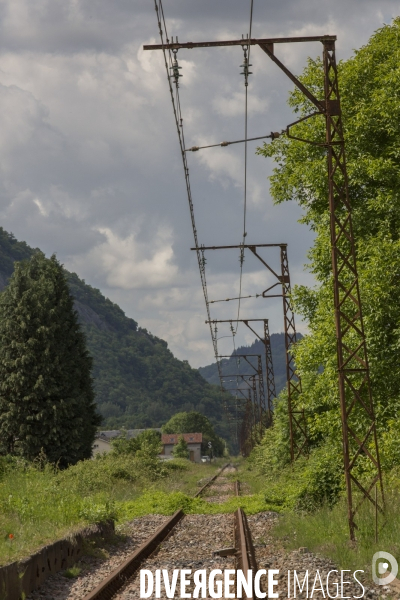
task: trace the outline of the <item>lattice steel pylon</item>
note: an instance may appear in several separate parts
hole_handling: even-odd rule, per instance
[[[351,539],[355,539],[356,524],[354,518],[360,504],[366,497],[375,505],[375,500],[371,492],[379,481],[381,493],[381,503],[377,506],[382,512],[384,498],[371,387],[356,260],[356,255],[348,190],[345,150],[334,41],[323,41],[323,48],[325,107],[330,222],[333,278],[334,276],[334,305],[336,329],[340,404],[342,424],[344,465],[348,502],[348,516]],[[367,483],[361,480],[356,469],[361,457],[369,460],[372,473]],[[353,486],[363,495],[354,507],[353,500]]]
[[[273,418],[273,402],[276,397],[276,392],[274,372],[272,355],[271,340],[269,330],[269,324],[267,318],[264,321],[264,342],[265,348],[266,370],[267,395],[268,403],[268,424],[272,426]]]
[[[252,419],[253,409],[251,397],[251,390],[249,389],[243,417],[241,424],[239,437],[240,441],[240,451],[243,456],[248,456],[252,449],[252,428],[251,423]]]
[[[258,363],[257,366],[258,376],[259,392],[260,396],[259,407],[259,431],[260,439],[261,441],[264,431],[264,415],[266,414],[265,405],[265,396],[264,381],[262,364],[262,360],[260,354],[257,359]]]
[[[294,314],[291,301],[291,290],[288,257],[286,245],[281,245],[280,249],[281,257],[281,275],[283,306],[286,360],[288,405],[290,436],[290,450],[292,462],[300,456],[308,454],[308,444],[307,425],[304,410],[301,404],[301,394],[302,390],[301,379],[296,373],[294,358],[292,351],[292,347],[297,340]]]
[[[263,390],[262,395],[261,405],[262,415],[262,426],[271,426],[273,419],[273,403],[276,396],[276,392],[272,353],[268,319],[233,319],[229,320],[213,320],[212,323],[230,323],[232,327],[233,322],[245,324],[263,344],[265,349],[265,379],[267,386],[267,404],[265,404],[265,394]],[[263,335],[259,335],[261,334],[248,323],[263,322],[264,326]],[[231,356],[220,356],[220,358],[231,358]],[[241,355],[235,354],[235,356],[252,356],[250,355]]]

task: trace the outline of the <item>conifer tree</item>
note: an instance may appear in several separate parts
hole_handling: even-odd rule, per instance
[[[0,453],[19,455],[33,461],[43,450],[49,461],[64,467],[90,456],[96,428],[100,423],[100,417],[96,414],[91,373],[92,362],[86,348],[85,337],[81,330],[62,267],[54,255],[49,260],[41,252],[37,252],[30,260],[17,263],[9,284],[0,296]]]

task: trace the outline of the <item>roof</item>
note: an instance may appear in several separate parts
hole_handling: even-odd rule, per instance
[[[123,433],[121,430],[110,430],[108,431],[100,431],[97,436],[102,439],[106,439],[106,440],[118,437]],[[156,431],[161,433],[161,428],[150,428],[146,429],[132,429],[126,430],[127,437],[128,439],[135,438],[139,435],[145,431],[149,430]]]
[[[187,444],[194,443],[202,443],[202,433],[185,433],[183,434],[163,434],[161,440],[162,444],[177,444],[180,437],[183,437]]]
[[[110,445],[110,440],[100,436],[96,436],[96,437],[94,441],[94,442],[99,441],[103,442],[109,445]]]

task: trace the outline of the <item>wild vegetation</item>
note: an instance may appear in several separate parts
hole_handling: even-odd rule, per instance
[[[326,159],[323,148],[306,145],[284,136],[258,151],[278,163],[270,182],[276,203],[295,199],[304,209],[304,220],[316,233],[315,243],[310,252],[310,267],[318,284],[312,289],[300,286],[292,291],[296,310],[309,321],[309,333],[294,347],[296,362],[302,381],[311,446],[310,456],[290,465],[287,400],[283,390],[275,406],[274,423],[246,462],[242,461],[239,477],[248,486],[251,494],[218,506],[192,497],[204,478],[214,472],[215,465],[194,465],[181,458],[166,462],[158,461],[159,435],[147,434],[136,440],[116,440],[112,453],[79,463],[62,471],[38,457],[34,463],[8,456],[0,461],[0,528],[7,533],[0,540],[0,558],[3,562],[21,556],[45,542],[87,522],[113,517],[119,522],[150,512],[168,514],[181,507],[187,512],[224,512],[242,504],[248,513],[270,509],[283,513],[275,532],[290,548],[304,546],[332,557],[340,568],[365,568],[375,550],[384,548],[399,559],[400,519],[398,509],[400,490],[400,390],[398,384],[400,373],[400,279],[399,275],[400,253],[400,68],[397,61],[400,48],[400,18],[376,32],[367,45],[339,66],[358,265],[386,495],[386,523],[380,520],[379,545],[374,540],[374,513],[366,502],[358,516],[357,545],[349,544],[343,478],[340,419],[337,386],[335,333],[333,311],[328,209],[326,203]],[[122,331],[127,322],[122,312],[72,274],[69,283],[77,301],[83,303],[87,293],[104,329],[91,322],[85,326],[101,374],[97,378],[98,391],[108,408],[119,405],[117,413],[108,415],[109,424],[144,424],[162,424],[179,409],[191,413],[193,404],[216,425],[221,405],[216,391],[186,364],[174,359],[164,342],[137,328],[134,321]],[[311,59],[301,78],[319,98],[322,94],[322,64]],[[324,137],[324,122],[314,119],[297,125],[298,137],[318,140]],[[188,416],[176,415],[164,427],[165,432],[182,433],[205,425],[189,425]],[[289,103],[300,116],[310,113],[310,104],[296,91],[290,95]],[[26,247],[17,245],[3,232],[4,240],[23,256]],[[115,366],[105,370],[110,355],[116,357]],[[1,249],[0,262],[5,260]]]
[[[87,346],[93,362],[94,391],[98,410],[103,417],[103,427],[107,429],[159,427],[177,412],[197,410],[209,418],[219,435],[228,440],[230,432],[221,409],[221,392],[219,388],[206,382],[196,369],[192,369],[187,361],[181,361],[175,358],[164,340],[158,338],[139,326],[135,320],[127,317],[121,308],[102,295],[100,291],[87,284],[75,274],[64,270],[79,318],[80,324],[86,336]],[[29,260],[36,251],[0,227],[0,290],[5,288],[13,272],[16,261]]]
[[[134,453],[117,449],[107,455],[97,455],[96,459],[82,461],[62,471],[44,460],[30,462],[14,457],[0,457],[0,565],[26,556],[43,545],[79,529],[89,523],[112,518],[119,524],[136,517],[152,513],[170,515],[181,507],[188,513],[207,513],[230,512],[239,506],[245,507],[249,514],[274,507],[266,504],[261,493],[250,497],[234,498],[221,505],[208,503],[192,496],[223,463],[223,459],[213,464],[195,464],[182,458],[161,462],[157,457],[158,447],[149,443],[148,436],[142,436],[140,445]]]
[[[79,325],[63,269],[54,256],[49,260],[39,251],[29,260],[18,263],[7,287],[0,296],[0,454],[19,455],[32,461],[43,453],[53,462],[65,467],[85,458],[90,458],[96,429],[102,420],[95,410],[93,384],[91,374],[91,359],[87,351],[84,336]]]

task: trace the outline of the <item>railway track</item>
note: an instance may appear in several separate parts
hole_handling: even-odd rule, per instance
[[[140,584],[139,573],[141,569],[147,569],[153,573],[158,569],[167,569],[169,573],[176,569],[187,569],[193,571],[205,569],[207,573],[216,569],[241,569],[246,572],[251,568],[256,571],[255,555],[247,519],[241,510],[228,514],[185,515],[180,509],[173,516],[168,518],[137,548],[99,582],[99,577],[94,585],[89,583],[87,587],[80,587],[81,591],[65,590],[58,592],[53,588],[48,594],[40,592],[34,598],[51,598],[55,600],[124,600],[140,598]],[[230,496],[239,494],[239,485],[229,476],[237,470],[231,465],[227,464],[194,495],[210,502],[223,502]],[[194,583],[191,579],[186,592],[191,593]]]
[[[257,570],[254,550],[246,517],[242,510],[238,509],[234,514],[220,515],[184,515],[182,511],[178,511],[123,563],[108,576],[82,600],[118,600],[140,598],[140,586],[138,573],[140,569],[146,569],[154,573],[158,569],[166,569],[170,571],[181,568],[204,569],[208,572],[215,569],[241,569],[245,571],[252,569]],[[195,497],[203,496],[206,501],[219,502],[224,500],[231,494],[239,495],[239,484],[225,477],[237,469],[227,464],[196,493]],[[187,592],[194,586],[194,582],[190,581]]]

